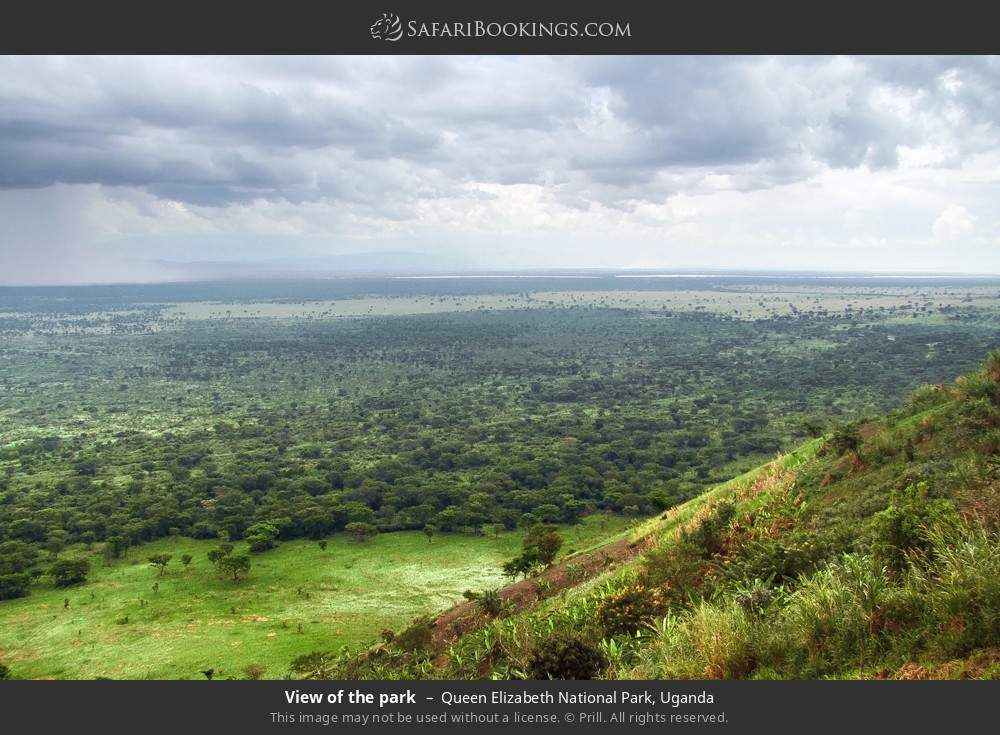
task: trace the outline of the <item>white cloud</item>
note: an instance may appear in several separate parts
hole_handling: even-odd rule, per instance
[[[934,222],[931,229],[934,237],[940,240],[954,240],[974,230],[975,219],[964,206],[950,203],[940,214]]]

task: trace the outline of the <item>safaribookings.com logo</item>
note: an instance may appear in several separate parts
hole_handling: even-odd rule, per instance
[[[370,26],[371,37],[376,40],[390,41],[390,42],[399,40],[403,34],[402,24],[398,15],[391,13],[383,13],[380,19]]]
[[[490,22],[479,20],[468,21],[430,22],[411,20],[404,25],[397,13],[386,12],[370,28],[371,37],[375,40],[394,42],[405,36],[409,38],[494,38],[498,37],[513,38],[627,38],[631,37],[630,23],[622,21],[560,21]]]

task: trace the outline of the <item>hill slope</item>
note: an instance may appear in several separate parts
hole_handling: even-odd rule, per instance
[[[981,370],[947,386],[922,386],[893,414],[852,424],[671,510],[631,533],[633,554],[619,554],[600,569],[593,562],[597,549],[575,560],[580,579],[572,580],[572,559],[557,571],[500,592],[508,601],[500,615],[489,616],[472,603],[439,616],[438,621],[418,621],[395,640],[354,655],[324,656],[322,666],[297,668],[306,675],[386,678],[577,677],[636,678],[995,678],[1000,672],[1000,349],[990,354]],[[462,620],[443,635],[441,620]]]

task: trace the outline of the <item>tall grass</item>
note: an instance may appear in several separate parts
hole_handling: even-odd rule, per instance
[[[907,568],[901,576],[882,566],[871,556],[860,553],[847,554],[802,580],[796,589],[757,615],[727,597],[697,603],[660,634],[655,644],[643,652],[631,676],[659,678],[808,678],[857,675],[900,666],[911,660],[942,661],[981,649],[1000,645],[1000,535],[980,527],[953,528],[932,530],[933,545],[930,551],[911,555]]]

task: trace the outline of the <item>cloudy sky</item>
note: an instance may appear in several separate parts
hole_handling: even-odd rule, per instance
[[[1000,272],[1000,58],[539,57],[99,58],[8,57],[0,59],[0,283],[144,280],[170,276],[164,262],[285,260],[361,252],[418,252],[466,266],[817,269]]]

